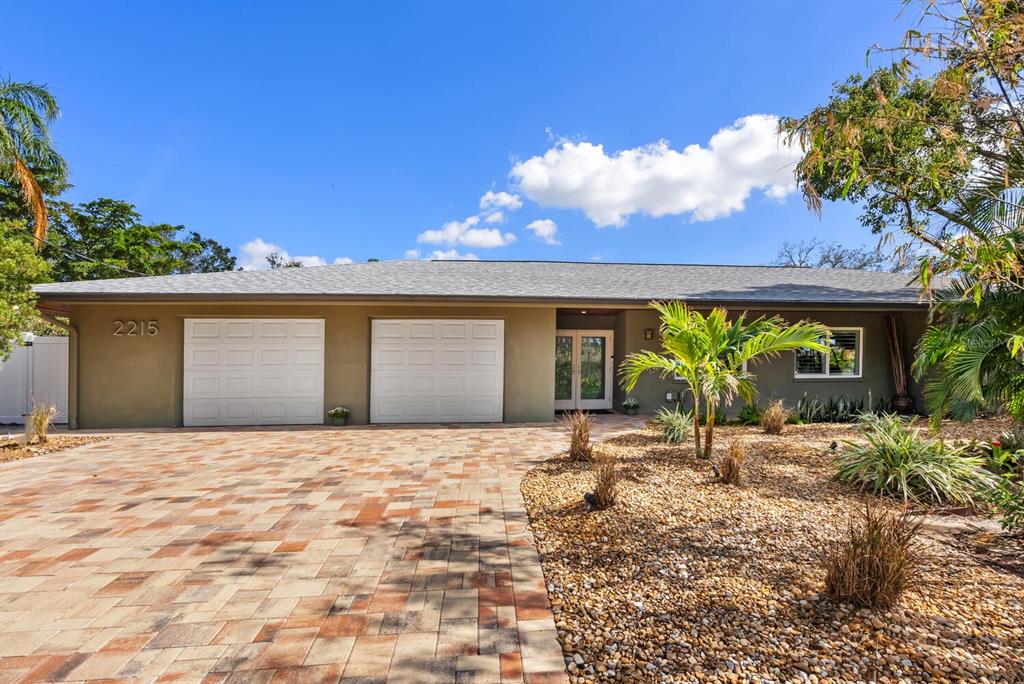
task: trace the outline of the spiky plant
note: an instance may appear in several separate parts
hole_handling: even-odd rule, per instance
[[[863,515],[850,521],[846,537],[836,540],[822,549],[821,556],[825,571],[825,589],[827,594],[836,601],[869,608],[884,608],[896,603],[904,591],[920,579],[925,550],[918,539],[923,518],[911,519],[909,511],[887,512],[876,505],[866,504]]]
[[[671,409],[664,407],[659,408],[652,420],[660,430],[664,441],[673,444],[681,443],[688,438],[692,423],[692,412],[684,411],[677,405]]]
[[[790,411],[786,409],[781,399],[777,399],[770,402],[762,414],[761,425],[765,433],[771,435],[777,435],[782,434],[786,423],[789,419],[790,415]]]
[[[590,435],[591,423],[589,414],[583,411],[578,410],[564,414],[561,421],[570,436],[569,458],[573,461],[589,462],[593,460],[593,450],[590,441]]]
[[[985,458],[972,452],[970,445],[955,445],[923,436],[923,430],[893,414],[863,414],[860,420],[860,430],[865,442],[847,442],[835,460],[836,478],[876,494],[892,496],[906,501],[943,504],[971,505],[987,494],[994,484],[994,477],[985,467]]]

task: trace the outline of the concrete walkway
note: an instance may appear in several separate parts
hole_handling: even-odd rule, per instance
[[[0,465],[0,681],[152,680],[156,681],[563,682],[566,678],[538,558],[519,489],[522,474],[533,464],[565,448],[565,437],[557,426],[513,426],[175,431],[119,434],[98,444]],[[594,433],[599,438],[640,424],[639,418],[600,416]]]

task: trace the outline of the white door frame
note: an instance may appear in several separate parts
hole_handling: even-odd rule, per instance
[[[558,329],[555,337],[570,337],[572,341],[572,366],[571,399],[555,400],[555,410],[571,410],[575,409],[592,410],[612,409],[613,403],[614,379],[614,360],[613,356],[614,340],[614,332],[607,330],[566,330]],[[581,385],[582,381],[581,366],[581,339],[585,337],[600,337],[605,339],[605,357],[604,362],[605,384],[605,394],[604,398],[586,400],[581,398]]]

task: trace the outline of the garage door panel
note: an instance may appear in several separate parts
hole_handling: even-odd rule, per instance
[[[452,349],[442,349],[440,357],[440,365],[445,366],[456,366],[460,367],[465,365],[469,356],[468,350],[463,348],[454,348]]]
[[[221,337],[221,326],[219,321],[195,320],[186,320],[185,338],[193,340],[210,339],[217,339]]]
[[[372,322],[371,369],[371,421],[380,423],[407,422],[473,422],[502,420],[504,322],[469,320],[376,320]]]
[[[236,396],[241,395],[250,395],[256,393],[258,379],[252,375],[246,374],[244,375],[229,375],[223,376],[221,385],[216,392],[219,393]]]
[[[209,366],[217,366],[221,365],[221,349],[214,347],[201,346],[186,349],[185,360],[185,368]]]
[[[499,326],[494,322],[474,322],[472,328],[472,335],[474,339],[481,340],[492,340],[496,341],[500,339],[504,332],[499,330]]]
[[[436,336],[436,325],[432,322],[412,322],[408,324],[408,339],[433,340]]]
[[[469,336],[467,330],[469,326],[466,322],[449,322],[441,324],[442,330],[441,335],[443,339],[465,339]]]
[[[245,339],[252,339],[256,337],[256,325],[254,321],[227,321],[223,327],[223,336],[230,339],[244,338]]]
[[[185,425],[244,425],[306,423],[321,423],[323,419],[323,321],[318,319],[186,319],[184,348],[183,419]]]
[[[497,365],[498,358],[497,355],[497,350],[489,349],[477,349],[472,351],[472,363],[476,366],[493,366]]]

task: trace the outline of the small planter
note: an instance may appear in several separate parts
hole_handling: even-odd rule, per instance
[[[637,414],[638,409],[635,407],[624,407],[623,410],[625,414],[629,416],[633,416]]]
[[[914,400],[908,396],[896,396],[892,402],[892,407],[898,414],[905,415],[912,413],[914,409]]]
[[[332,421],[333,425],[338,426],[346,426],[348,417],[351,415],[351,410],[345,407],[336,407],[328,411],[327,415]]]

